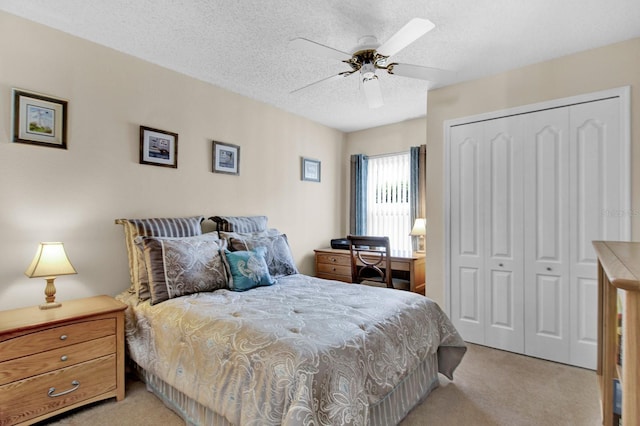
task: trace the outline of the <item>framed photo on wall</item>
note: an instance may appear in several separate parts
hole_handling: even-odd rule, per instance
[[[321,162],[318,160],[302,157],[301,162],[301,180],[306,181],[321,182]]]
[[[240,147],[236,145],[213,141],[213,167],[212,169],[214,173],[222,173],[235,175],[239,175]]]
[[[166,167],[177,168],[178,146],[178,134],[148,127],[140,126],[140,164],[147,164]]]
[[[67,101],[23,90],[13,89],[13,142],[31,144],[63,149],[67,149]]]

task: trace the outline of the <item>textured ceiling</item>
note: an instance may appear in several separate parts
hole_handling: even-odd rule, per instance
[[[343,131],[353,131],[425,116],[428,89],[484,76],[640,36],[640,0],[356,0],[225,0],[0,0],[0,9],[138,57]],[[289,46],[290,39],[300,36],[352,54],[362,36],[373,35],[382,44],[413,17],[427,18],[437,25],[434,29],[390,59],[399,62],[432,67],[454,71],[448,81],[428,82],[378,72],[385,105],[376,109],[368,108],[357,76],[328,81],[292,94],[293,90],[351,68],[336,60],[310,56]]]

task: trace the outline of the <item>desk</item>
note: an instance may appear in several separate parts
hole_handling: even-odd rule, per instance
[[[351,283],[351,264],[350,251],[341,249],[324,248],[315,250],[315,260],[316,276],[320,278],[335,280]],[[413,253],[412,255],[402,256],[391,255],[391,265],[394,276],[401,277],[409,280],[411,291],[424,295],[425,293],[425,253]]]

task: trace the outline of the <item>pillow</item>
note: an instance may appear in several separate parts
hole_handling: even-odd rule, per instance
[[[205,233],[216,232],[217,230],[217,223],[210,219],[203,219],[200,225],[201,225],[201,230],[203,234]]]
[[[274,228],[271,228],[266,230],[261,231],[249,232],[240,232],[222,231],[218,231],[219,236],[221,239],[225,239],[229,241],[232,238],[254,238],[270,236],[277,235],[281,232]]]
[[[234,291],[245,291],[260,286],[269,286],[276,282],[269,273],[265,259],[266,247],[257,247],[256,249],[247,251],[238,251],[232,252],[226,249],[223,250],[225,264],[229,273],[229,288]]]
[[[267,216],[213,216],[208,219],[215,221],[216,222],[218,231],[237,232],[252,232],[263,231],[267,229]]]
[[[148,274],[151,304],[153,305],[172,298],[195,293],[227,288],[228,284],[226,272],[219,250],[226,248],[226,241],[218,239],[216,235],[210,233],[198,236],[179,238],[157,237],[137,237],[136,242],[144,253],[145,263]]]
[[[144,256],[141,250],[139,250],[135,243],[135,239],[140,236],[175,237],[185,237],[201,235],[201,231],[200,222],[204,216],[193,216],[195,217],[171,218],[129,219],[119,219],[115,222],[124,226],[127,250],[130,269],[131,289],[138,297],[141,301],[149,299],[150,296],[148,284],[148,276],[145,265]]]
[[[238,238],[231,237],[229,241],[229,246],[231,250],[251,250],[260,247],[266,248],[266,261],[271,275],[276,278],[299,273],[297,269],[291,253],[287,238],[285,234],[279,234],[271,236],[265,236]]]

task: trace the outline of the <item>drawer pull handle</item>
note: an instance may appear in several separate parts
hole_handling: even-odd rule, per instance
[[[60,338],[60,340],[64,340],[63,341],[67,339],[68,336],[66,335],[61,335]]]
[[[60,360],[63,361],[67,361],[68,359],[69,358],[65,355],[61,356]]]
[[[52,398],[62,396],[70,393],[78,389],[80,385],[80,383],[76,380],[71,381],[72,388],[65,391],[60,392],[56,394],[55,391],[55,387],[51,387],[48,392],[48,396]]]

